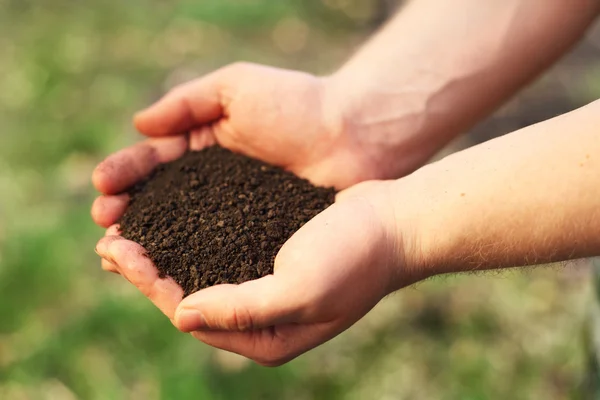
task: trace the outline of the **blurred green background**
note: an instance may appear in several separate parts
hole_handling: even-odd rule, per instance
[[[178,0],[105,0],[0,0],[0,399],[546,399],[581,398],[586,368],[584,332],[591,290],[586,261],[560,267],[474,276],[446,277],[428,281],[389,297],[362,321],[341,336],[284,367],[272,369],[261,368],[237,356],[214,350],[176,331],[165,318],[121,277],[101,272],[93,247],[102,231],[91,223],[88,210],[95,194],[88,179],[93,168],[105,155],[138,139],[131,126],[131,115],[175,84],[239,59],[322,73],[332,71],[393,11],[393,0]],[[568,110],[600,96],[599,32],[591,32],[590,38],[550,73],[468,135],[456,141],[446,153]]]

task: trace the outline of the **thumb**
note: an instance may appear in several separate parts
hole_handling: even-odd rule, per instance
[[[275,275],[270,275],[259,279],[246,282],[239,285],[219,285],[204,289],[189,296],[182,301],[175,312],[175,326],[182,331],[187,332],[203,330],[248,331],[291,322],[298,319],[303,308],[302,297],[293,293],[289,286]]]
[[[139,131],[148,136],[162,136],[183,134],[195,127],[209,123],[221,117],[223,113],[220,96],[219,84],[218,84],[220,73],[217,71],[202,78],[181,85],[172,90],[160,100],[148,108],[138,113],[134,118],[134,124]]]

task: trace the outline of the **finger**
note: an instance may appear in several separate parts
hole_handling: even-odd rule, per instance
[[[101,261],[101,266],[103,270],[109,272],[117,274],[119,274],[118,270],[116,265],[103,258]]]
[[[221,71],[217,71],[202,78],[184,84],[172,90],[159,101],[136,115],[134,121],[136,128],[142,133],[149,136],[162,136],[182,134],[200,125],[209,123],[221,117],[223,112],[219,92],[219,82]]]
[[[172,161],[181,157],[188,148],[188,138],[184,135],[175,137],[155,138],[148,139],[147,142],[155,149],[159,163],[166,163]]]
[[[183,292],[177,283],[170,278],[160,278],[157,270],[148,256],[144,248],[138,244],[118,236],[105,236],[98,244],[96,248],[98,254],[112,262],[116,265],[119,273],[134,285],[147,297],[168,317],[173,320],[175,310],[182,299]]]
[[[118,270],[116,265],[109,261],[103,258],[101,260],[101,266],[103,270],[117,274],[119,274]],[[120,235],[119,225],[114,225],[110,226],[106,231],[105,236],[115,236]]]
[[[183,155],[187,148],[187,138],[183,136],[178,137],[154,139],[148,140],[117,152],[111,155],[98,165],[93,173],[92,179],[95,187],[101,192],[105,194],[119,194],[145,177],[160,163],[171,161]]]
[[[100,196],[93,202],[91,213],[93,219],[95,223],[103,227],[108,227],[114,224],[124,214],[129,202],[129,195],[125,194],[109,196]]]
[[[188,332],[199,330],[219,330],[242,331],[254,330],[278,324],[287,323],[299,318],[303,307],[302,296],[289,286],[286,281],[279,279],[273,275],[269,275],[260,279],[243,283],[239,285],[218,285],[197,292],[185,298],[178,307],[175,318],[175,324],[181,331]]]
[[[198,151],[216,144],[216,138],[213,129],[213,125],[206,125],[199,128],[193,130],[190,134],[190,149],[194,151]]]
[[[118,236],[122,233],[120,231],[120,226],[117,224],[112,224],[106,231],[105,236]]]
[[[337,333],[333,323],[301,325],[291,324],[247,332],[201,331],[192,332],[193,337],[211,346],[224,350],[236,353],[251,359],[261,365],[270,367],[279,366],[295,358],[299,355],[334,337]]]

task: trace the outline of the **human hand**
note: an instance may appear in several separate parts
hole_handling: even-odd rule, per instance
[[[176,89],[136,118],[136,127],[151,138],[108,157],[94,172],[94,184],[104,194],[94,202],[92,214],[97,224],[107,227],[118,221],[127,206],[128,198],[124,191],[147,175],[159,164],[179,158],[188,148],[197,150],[217,142],[223,146],[286,168],[318,184],[333,185],[339,188],[379,175],[376,165],[363,156],[361,142],[353,138],[338,109],[327,78],[316,78],[305,74],[238,63]],[[97,248],[104,269],[122,274],[135,285],[183,330],[198,330],[194,335],[210,344],[241,353],[266,364],[280,363],[336,335],[360,318],[394,285],[387,273],[375,274],[371,277],[364,267],[372,262],[382,263],[382,270],[389,271],[388,260],[391,235],[375,217],[380,211],[367,210],[371,201],[352,200],[352,206],[347,203],[336,204],[321,217],[307,225],[300,236],[282,249],[276,265],[277,273],[262,280],[234,287],[226,286],[201,291],[216,299],[234,289],[244,301],[250,301],[254,292],[263,294],[262,284],[271,287],[273,299],[282,293],[276,288],[299,289],[294,282],[304,281],[315,288],[297,299],[293,316],[299,321],[314,321],[303,328],[293,328],[294,324],[265,315],[261,324],[277,323],[278,329],[253,330],[251,334],[211,332],[188,326],[175,318],[175,310],[181,301],[182,291],[171,279],[159,279],[155,268],[146,256],[142,247],[119,236],[117,227],[111,226]],[[339,243],[333,241],[337,228],[316,232],[330,221],[322,218],[333,218],[346,238]],[[268,334],[284,332],[288,338],[268,348]],[[230,348],[225,341],[237,336],[247,337],[244,347]],[[293,264],[309,266],[304,277],[297,276],[302,269],[281,266]],[[264,347],[255,353],[248,353],[253,340]],[[353,214],[363,208],[367,211],[364,220]],[[328,303],[345,299],[343,304],[331,308]],[[272,300],[258,298],[253,301],[259,305]],[[314,245],[316,250],[293,250]],[[311,309],[315,303],[323,306],[324,310]],[[224,316],[230,309],[214,310]],[[296,338],[303,341],[290,345]],[[355,187],[346,193],[357,193]],[[365,293],[355,297],[357,290]],[[349,266],[339,261],[351,261]]]
[[[98,198],[92,209],[93,219],[101,226],[108,227],[118,220],[127,205],[127,196],[120,194],[152,171],[158,164],[178,158],[188,148],[195,150],[217,143],[232,150],[287,169],[320,185],[342,189],[358,182],[379,177],[380,173],[371,156],[366,155],[366,147],[357,139],[358,130],[345,124],[343,113],[338,107],[338,85],[332,85],[329,78],[318,78],[308,74],[243,63],[238,63],[223,68],[206,76],[175,88],[161,100],[135,117],[135,124],[139,131],[151,138],[145,141],[111,155],[96,168],[93,175],[94,185],[105,195]]]
[[[114,226],[97,245],[97,253],[108,261],[170,318],[177,328],[210,345],[240,354],[266,366],[277,366],[334,337],[352,325],[363,316],[387,294],[416,280],[416,276],[409,273],[410,255],[405,252],[413,239],[409,234],[401,236],[396,226],[396,212],[391,199],[394,195],[394,182],[366,182],[341,193],[336,203],[310,221],[288,240],[276,257],[274,274],[238,285],[217,285],[197,292],[182,300],[182,290],[172,279],[159,279],[156,269],[142,247],[117,235],[117,230]]]

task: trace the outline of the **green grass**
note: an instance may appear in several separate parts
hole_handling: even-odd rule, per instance
[[[390,297],[356,327],[301,359],[279,369],[266,369],[209,348],[176,331],[160,313],[119,277],[101,272],[93,247],[102,231],[91,223],[88,209],[95,195],[88,179],[94,165],[108,153],[136,140],[130,124],[131,115],[174,83],[241,58],[319,72],[331,70],[367,31],[363,16],[352,19],[341,10],[328,9],[319,1],[183,1],[135,0],[130,1],[0,0],[0,399],[341,399],[418,398],[441,399],[565,398],[575,393],[584,369],[583,345],[580,338],[588,290],[586,281],[555,270],[497,276],[472,276],[431,281]],[[312,30],[304,47],[290,54],[277,47],[271,33],[281,18],[303,18]]]

